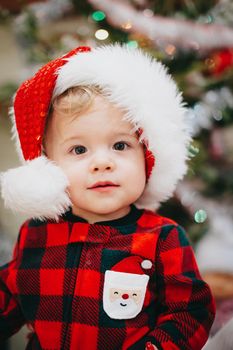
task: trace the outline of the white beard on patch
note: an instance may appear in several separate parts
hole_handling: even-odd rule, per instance
[[[134,315],[138,313],[138,306],[133,299],[129,298],[127,300],[121,299],[123,298],[119,298],[111,302],[109,299],[108,308],[108,312],[110,317],[118,319],[127,319],[132,317],[132,315]]]
[[[104,310],[110,318],[115,319],[129,319],[133,318],[139,314],[142,309],[145,297],[146,289],[148,283],[149,277],[148,275],[142,275],[126,273],[111,271],[106,271],[105,276],[104,288],[103,293],[103,306]]]

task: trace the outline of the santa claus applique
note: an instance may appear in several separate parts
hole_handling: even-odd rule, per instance
[[[149,260],[145,260],[138,256],[132,256],[122,260],[111,268],[113,269],[105,271],[103,295],[103,307],[108,316],[113,319],[130,319],[136,317],[142,309],[144,301],[149,278],[148,274],[146,274],[146,270],[151,269],[153,263]]]

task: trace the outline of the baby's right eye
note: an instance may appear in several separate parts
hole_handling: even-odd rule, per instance
[[[87,150],[85,146],[79,145],[77,146],[76,146],[72,149],[72,153],[74,153],[78,155],[85,153]]]

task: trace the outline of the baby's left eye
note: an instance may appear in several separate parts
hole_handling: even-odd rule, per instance
[[[113,147],[114,149],[118,151],[122,151],[129,147],[129,146],[126,142],[120,141],[121,142],[116,142]]]
[[[87,152],[87,150],[85,146],[79,145],[77,146],[75,146],[72,151],[74,154],[79,155],[80,155]]]

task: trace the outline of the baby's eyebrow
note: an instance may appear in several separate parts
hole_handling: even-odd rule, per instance
[[[123,132],[117,132],[117,131],[113,134],[119,137],[128,137],[138,139],[137,134],[135,132],[129,133],[131,132],[127,133]]]
[[[81,139],[81,136],[79,135],[75,135],[70,137],[69,137],[62,141],[61,143],[62,145],[68,142],[73,141],[79,139]]]
[[[132,138],[138,140],[138,137],[136,133],[132,131],[133,132],[115,131],[114,131],[111,136],[111,137],[124,138]],[[69,137],[64,140],[62,140],[61,145],[66,144],[68,142],[80,140],[81,142],[85,137],[85,135],[80,134],[76,134],[76,135]]]

